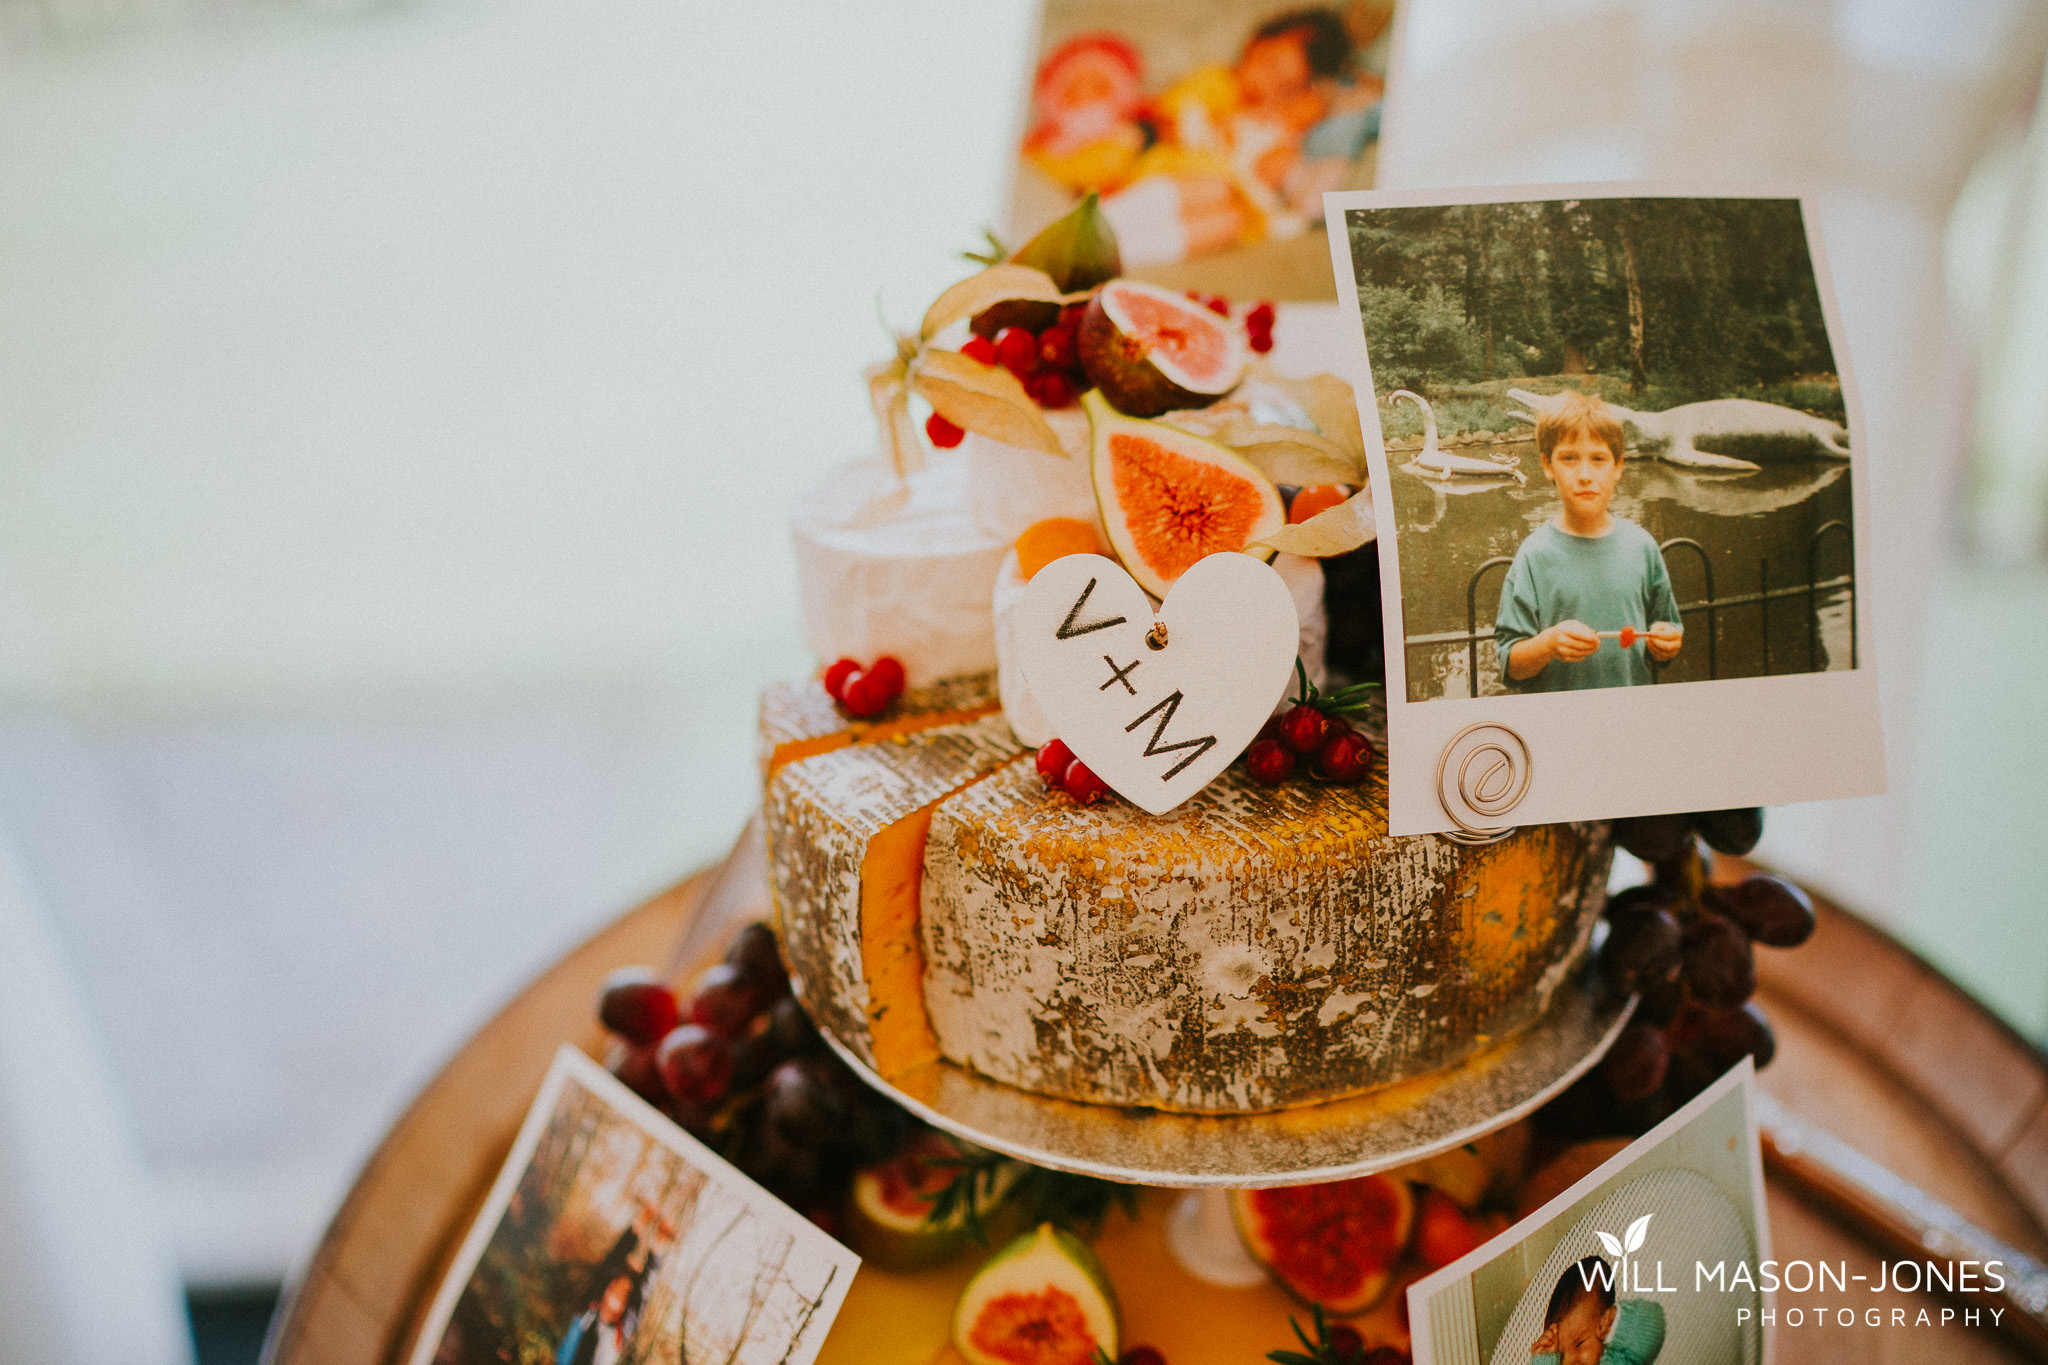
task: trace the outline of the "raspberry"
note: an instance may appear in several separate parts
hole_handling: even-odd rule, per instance
[[[994,348],[999,362],[1021,380],[1036,371],[1038,364],[1038,338],[1024,328],[1012,326],[1004,328],[995,335]]]
[[[1078,805],[1090,805],[1108,795],[1110,788],[1078,758],[1074,758],[1067,768],[1063,780],[1064,790]]]
[[[1063,742],[1055,738],[1047,741],[1037,752],[1036,769],[1049,788],[1063,789],[1066,769],[1075,760],[1072,752]]]
[[[1246,752],[1247,767],[1253,780],[1268,787],[1281,785],[1292,775],[1296,760],[1294,752],[1283,744],[1271,739],[1261,739],[1254,742]]]
[[[1329,730],[1329,719],[1320,711],[1311,706],[1297,705],[1282,718],[1280,740],[1297,754],[1306,755],[1313,754],[1323,745]]]
[[[927,420],[925,429],[928,438],[935,447],[946,449],[957,447],[964,440],[965,430],[945,418],[937,412],[933,412]]]
[[[828,667],[822,677],[822,683],[828,694],[836,701],[841,700],[844,686],[849,678],[860,671],[858,663],[850,658],[842,657]]]
[[[960,353],[984,365],[993,366],[998,363],[997,354],[994,344],[988,338],[976,335],[960,347]]]

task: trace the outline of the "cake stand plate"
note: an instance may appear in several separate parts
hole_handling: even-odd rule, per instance
[[[1024,1161],[1078,1174],[1149,1186],[1246,1188],[1312,1183],[1366,1175],[1449,1150],[1528,1114],[1568,1086],[1602,1056],[1632,1011],[1633,998],[1611,999],[1588,973],[1563,984],[1546,1014],[1529,1028],[1450,1069],[1337,1101],[1265,1113],[1237,1115],[1198,1115],[1080,1103],[1032,1094],[941,1060],[887,1081],[826,1034],[834,1049],[864,1080],[946,1132]]]

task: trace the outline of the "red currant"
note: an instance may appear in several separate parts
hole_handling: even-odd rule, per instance
[[[842,657],[830,665],[823,674],[822,683],[828,694],[836,701],[841,699],[844,686],[849,678],[860,671],[858,663],[850,658]]]
[[[985,337],[977,335],[961,346],[960,353],[984,365],[993,366],[998,363],[996,348],[991,340]]]
[[[1306,755],[1314,753],[1321,747],[1329,730],[1329,719],[1324,713],[1311,706],[1298,704],[1285,714],[1281,722],[1280,740],[1297,754]]]
[[[1206,308],[1216,314],[1228,317],[1230,310],[1230,304],[1227,299],[1219,295],[1209,297],[1203,301]]]
[[[905,683],[905,670],[899,659],[892,656],[884,655],[876,658],[864,671],[870,677],[878,680],[877,684],[885,690],[890,701],[902,693]]]
[[[1027,392],[1040,406],[1051,409],[1062,408],[1071,404],[1075,397],[1074,385],[1065,373],[1056,371],[1040,371],[1027,381]]]
[[[1275,320],[1276,312],[1273,304],[1269,301],[1259,301],[1248,313],[1245,320],[1247,327],[1253,330],[1270,330]]]
[[[959,446],[964,439],[965,430],[934,411],[928,418],[925,427],[927,437],[936,448],[949,449]]]
[[[1108,786],[1079,759],[1075,758],[1068,766],[1063,778],[1063,786],[1068,795],[1079,805],[1091,805],[1110,794]]]
[[[1063,789],[1066,770],[1074,760],[1074,756],[1068,746],[1054,737],[1037,750],[1036,769],[1049,788]]]
[[[1260,332],[1250,335],[1248,342],[1249,348],[1256,353],[1264,354],[1270,352],[1274,344],[1270,332]]]
[[[1026,329],[1013,326],[1004,328],[997,333],[994,344],[999,363],[1021,379],[1035,372],[1038,364],[1038,338]]]
[[[1088,306],[1084,301],[1062,306],[1057,325],[1073,330],[1077,335]]]
[[[885,679],[877,678],[872,672],[863,670],[849,677],[843,685],[840,697],[841,706],[850,714],[858,718],[872,718],[886,709],[893,697],[885,685]]]
[[[1128,1348],[1118,1357],[1117,1365],[1166,1365],[1166,1358],[1159,1349],[1150,1345],[1135,1345]]]
[[[604,983],[598,1004],[599,1018],[606,1028],[633,1044],[648,1046],[656,1042],[679,1022],[680,1006],[674,993],[645,968],[629,967],[613,972]]]
[[[1297,757],[1290,748],[1272,739],[1261,739],[1254,742],[1246,752],[1247,767],[1253,780],[1268,787],[1281,785],[1292,775]]]
[[[1045,366],[1057,369],[1069,369],[1077,363],[1076,333],[1073,329],[1056,325],[1039,335],[1038,356]]]
[[[689,1023],[675,1028],[662,1039],[656,1051],[656,1063],[664,1083],[678,1100],[700,1103],[714,1102],[723,1095],[731,1073],[733,1054],[726,1040],[697,1024]]]
[[[1373,746],[1364,736],[1348,728],[1331,736],[1315,754],[1314,775],[1327,781],[1346,784],[1356,783],[1365,776],[1373,756]]]
[[[1362,1360],[1364,1353],[1364,1344],[1362,1336],[1356,1328],[1344,1323],[1335,1323],[1326,1328],[1326,1339],[1336,1360],[1346,1365],[1353,1365]]]

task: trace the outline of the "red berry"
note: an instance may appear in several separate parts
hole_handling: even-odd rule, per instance
[[[732,1051],[727,1041],[698,1024],[689,1023],[673,1029],[661,1040],[656,1052],[656,1065],[670,1093],[679,1100],[698,1103],[715,1102],[724,1092],[732,1070]]]
[[[1326,1328],[1326,1339],[1336,1359],[1344,1365],[1354,1365],[1362,1359],[1364,1352],[1363,1338],[1356,1328],[1344,1323],[1335,1323]]]
[[[1079,759],[1075,757],[1068,766],[1063,777],[1063,786],[1068,795],[1079,805],[1090,805],[1110,794],[1108,786]]]
[[[1358,782],[1367,774],[1373,754],[1372,744],[1365,737],[1347,728],[1329,737],[1317,752],[1314,761],[1315,776],[1327,781],[1346,784]]]
[[[934,411],[928,418],[925,427],[927,437],[936,448],[947,449],[957,447],[964,440],[965,430]]]
[[[758,986],[741,967],[728,963],[720,963],[707,970],[699,981],[690,1001],[689,1020],[727,1039],[738,1037],[767,1002]]]
[[[1072,330],[1077,334],[1088,306],[1084,301],[1062,306],[1057,325]]]
[[[984,365],[992,366],[998,363],[995,346],[988,338],[977,335],[961,346],[960,353]]]
[[[1217,314],[1227,317],[1230,311],[1230,304],[1227,299],[1219,295],[1214,295],[1204,300],[1204,306],[1209,310]]]
[[[1279,786],[1293,774],[1296,758],[1293,751],[1276,740],[1263,738],[1254,742],[1246,752],[1247,767],[1253,779],[1265,786]]]
[[[1271,351],[1274,344],[1270,333],[1263,332],[1252,335],[1247,342],[1252,351],[1263,354]]]
[[[1078,361],[1075,330],[1067,327],[1057,325],[1044,331],[1038,338],[1038,352],[1040,360],[1048,367],[1059,369],[1072,368]]]
[[[1360,1359],[1359,1365],[1411,1365],[1411,1358],[1409,1354],[1395,1347],[1382,1345],[1374,1348]],[[1405,1331],[1406,1298],[1403,1294],[1397,1307],[1397,1315],[1404,1319],[1402,1326]]]
[[[886,679],[877,677],[869,670],[853,674],[844,684],[840,696],[841,705],[850,714],[858,718],[869,718],[877,715],[887,708],[894,695],[886,686]]]
[[[1247,314],[1246,323],[1249,328],[1256,330],[1270,330],[1275,320],[1276,312],[1271,301],[1259,301]]]
[[[1054,371],[1041,371],[1031,377],[1026,386],[1029,394],[1040,406],[1053,409],[1066,407],[1074,401],[1075,396],[1074,385],[1065,373]]]
[[[902,663],[893,656],[884,655],[876,658],[864,671],[871,677],[879,680],[878,685],[885,689],[890,700],[901,694],[905,684],[905,673]]]
[[[861,670],[854,659],[842,657],[829,666],[824,673],[822,680],[824,688],[835,701],[840,700],[846,680]]]
[[[1166,1358],[1159,1349],[1150,1345],[1135,1345],[1126,1349],[1118,1358],[1117,1365],[1166,1365]]]
[[[995,350],[999,363],[1021,379],[1034,372],[1038,364],[1038,338],[1026,329],[1014,326],[1004,328],[997,333],[994,343]]]
[[[613,972],[604,983],[598,1003],[598,1015],[605,1027],[631,1043],[650,1047],[675,1026],[680,1017],[680,1007],[675,994],[646,968],[630,967]]]
[[[1071,749],[1055,737],[1037,750],[1036,763],[1037,771],[1048,787],[1054,789],[1063,789],[1066,770],[1071,763],[1075,761]]]
[[[1329,731],[1329,719],[1324,713],[1311,706],[1297,704],[1281,718],[1280,740],[1298,754],[1307,755],[1315,753],[1322,745]]]

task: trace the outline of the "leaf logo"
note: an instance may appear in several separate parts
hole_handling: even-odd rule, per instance
[[[1652,1214],[1646,1214],[1630,1224],[1626,1231],[1624,1239],[1625,1252],[1632,1253],[1640,1249],[1646,1240],[1648,1226],[1653,1216]]]
[[[1605,1252],[1617,1261],[1616,1273],[1618,1281],[1626,1283],[1626,1262],[1628,1257],[1643,1247],[1647,1238],[1648,1227],[1654,1215],[1647,1213],[1631,1223],[1620,1238],[1608,1232],[1596,1229],[1593,1234]]]

